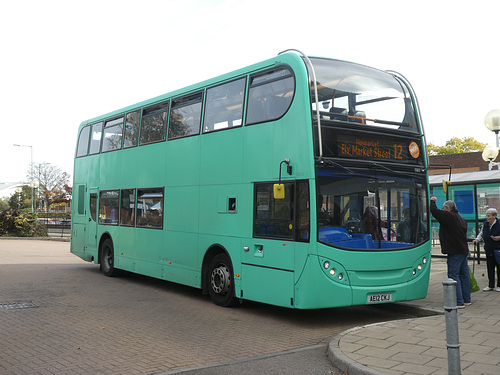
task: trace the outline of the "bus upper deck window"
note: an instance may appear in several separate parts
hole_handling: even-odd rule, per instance
[[[239,126],[243,125],[242,124],[243,105],[246,79],[241,79],[210,88],[207,91],[206,97],[205,114],[203,124],[203,133]]]
[[[143,110],[141,130],[140,137],[140,145],[144,144],[162,141],[165,140],[166,129],[168,114],[169,103],[165,102],[148,107]]]
[[[290,106],[294,94],[295,86],[295,82],[293,74],[289,69],[281,67],[281,68],[271,70],[251,77],[247,110],[246,124],[251,124],[275,120],[283,116]]]
[[[83,128],[82,129],[79,136],[77,148],[77,152],[76,157],[86,156],[88,154],[89,142],[90,126],[87,126]]]
[[[89,155],[97,154],[100,152],[100,148],[102,135],[102,129],[103,123],[101,122],[93,125],[92,126],[91,136],[90,141],[90,146]]]
[[[178,98],[172,100],[168,134],[168,140],[185,136],[199,134],[200,123],[201,119],[202,97],[203,94],[201,92]]]
[[[115,150],[121,149],[123,132],[123,117],[108,121],[106,121],[103,134],[103,139],[102,152],[110,151]]]

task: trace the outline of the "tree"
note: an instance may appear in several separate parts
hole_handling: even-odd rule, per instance
[[[428,144],[428,151],[429,155],[442,155],[464,153],[478,151],[482,151],[487,145],[476,140],[472,137],[465,137],[461,139],[455,136],[446,142],[445,146],[438,146],[431,143]]]
[[[27,185],[23,185],[20,189],[11,195],[8,201],[9,207],[12,209],[16,209],[20,210],[25,209],[31,207],[31,202],[32,192],[31,188]]]
[[[8,198],[0,198],[0,212],[4,211],[8,209],[9,209],[9,202]]]
[[[69,186],[69,174],[62,171],[59,167],[46,163],[34,163],[32,171],[29,171],[27,175],[28,179],[32,178],[39,181],[39,194],[45,202],[46,207],[50,207],[51,204],[55,202],[69,202],[71,199],[71,189]]]

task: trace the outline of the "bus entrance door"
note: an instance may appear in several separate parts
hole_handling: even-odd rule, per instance
[[[86,228],[85,243],[85,249],[86,253],[94,255],[94,261],[97,262],[97,250],[96,246],[97,240],[97,219],[98,197],[98,188],[88,188],[89,196],[89,209],[87,212],[87,216],[88,224]]]

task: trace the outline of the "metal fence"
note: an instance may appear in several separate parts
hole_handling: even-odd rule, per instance
[[[64,212],[59,212],[48,212],[47,213],[41,212],[38,213],[38,220],[46,226],[48,235],[55,238],[57,237],[61,238],[65,238],[69,239],[71,234],[71,214]]]

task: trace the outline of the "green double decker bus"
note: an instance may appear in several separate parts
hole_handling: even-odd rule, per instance
[[[431,256],[426,145],[416,97],[411,86],[403,76],[340,60],[307,56],[297,50],[287,50],[268,60],[83,122],[79,127],[74,168],[71,252],[83,259],[98,264],[106,277],[127,271],[199,288],[219,306],[231,306],[244,299],[296,309],[310,309],[404,301],[423,298],[427,295]]]

